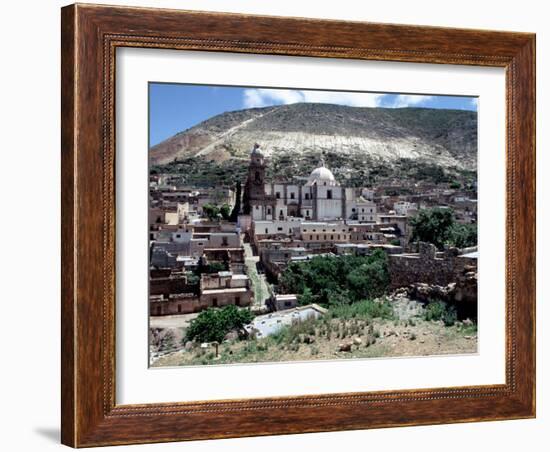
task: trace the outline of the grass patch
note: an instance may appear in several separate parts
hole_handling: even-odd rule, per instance
[[[347,319],[360,318],[365,318],[369,319],[378,318],[389,320],[394,319],[395,314],[392,305],[388,300],[385,299],[380,301],[376,300],[363,300],[353,304],[334,306],[330,308],[330,312],[333,318]]]

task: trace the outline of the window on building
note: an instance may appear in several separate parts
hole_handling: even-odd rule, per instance
[[[305,199],[308,200],[309,200],[309,193],[305,193]]]
[[[178,305],[177,309],[178,313],[181,313],[182,311],[182,306],[180,305]]]
[[[261,176],[259,172],[257,170],[255,173],[255,181],[257,182],[261,182]]]
[[[279,231],[283,231],[283,227],[277,227],[278,232]]]
[[[316,240],[319,240],[319,235],[316,235]]]
[[[292,192],[290,194],[290,199],[295,199],[295,194],[296,193]]]
[[[240,305],[240,298],[239,296],[235,296],[235,303],[236,305]]]
[[[338,234],[337,238],[338,236],[338,240],[340,240],[340,234]]]
[[[222,246],[228,246],[228,238],[225,236],[223,236],[222,239]]]
[[[327,190],[327,199],[332,199],[332,190]]]
[[[268,228],[265,228],[265,234],[268,234]]]
[[[351,209],[354,214],[356,211],[356,210],[357,209],[353,208]]]
[[[279,199],[280,199],[280,192],[276,192],[276,198]]]
[[[181,234],[176,234],[176,238],[181,238]]]
[[[268,208],[267,210],[267,214],[270,215],[271,213],[271,208]]]
[[[218,307],[218,300],[215,296],[212,300],[212,304],[214,307]]]

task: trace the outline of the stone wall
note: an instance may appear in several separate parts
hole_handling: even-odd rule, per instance
[[[390,285],[390,289],[394,289],[408,286],[415,283],[423,283],[442,286],[458,281],[466,271],[477,271],[477,259],[464,257],[458,255],[458,250],[454,249],[450,249],[443,252],[437,252],[435,246],[427,243],[419,243],[419,253],[388,255],[389,261]]]

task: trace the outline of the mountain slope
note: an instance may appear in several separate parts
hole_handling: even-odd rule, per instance
[[[243,110],[220,114],[174,136],[150,149],[151,164],[157,165],[197,156],[219,163],[235,158],[239,159],[246,158],[253,144],[258,141],[268,156],[276,156],[288,153],[296,154],[309,153],[337,153],[354,157],[360,155],[379,162],[388,163],[401,159],[410,159],[447,168],[452,167],[467,170],[475,170],[477,155],[477,113],[469,111],[411,108],[396,109],[351,107],[331,104],[300,103],[287,105]]]

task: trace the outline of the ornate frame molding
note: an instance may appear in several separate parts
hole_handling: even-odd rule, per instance
[[[62,351],[62,442],[73,447],[321,431],[534,417],[535,411],[535,69],[535,37],[531,34],[287,18],[84,5],[72,5],[62,9]],[[117,47],[135,47],[291,55],[506,67],[507,140],[506,297],[506,383],[501,385],[234,400],[120,406],[115,403],[115,152],[115,68]]]

